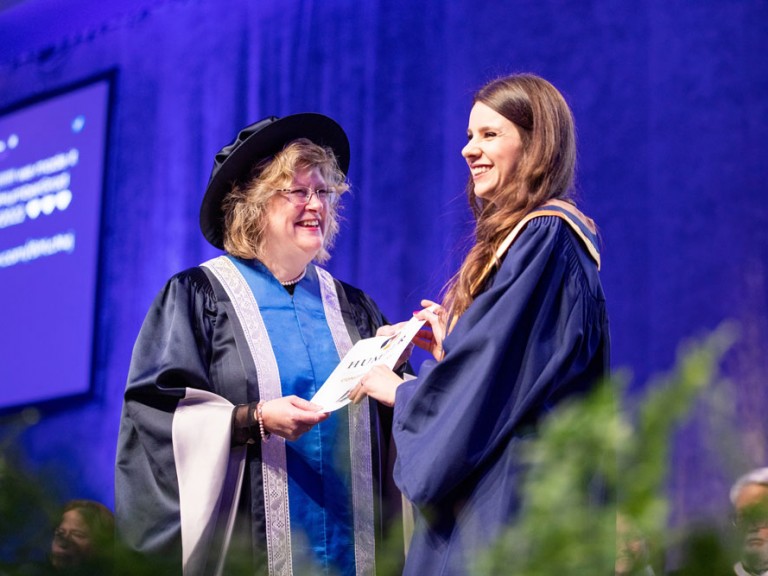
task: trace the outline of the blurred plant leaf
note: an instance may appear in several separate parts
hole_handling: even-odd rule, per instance
[[[723,325],[703,341],[687,343],[681,347],[675,367],[670,373],[651,382],[633,406],[625,406],[626,379],[621,373],[600,384],[589,394],[563,402],[541,422],[538,435],[529,442],[525,452],[528,469],[522,488],[522,507],[519,516],[495,545],[479,558],[473,574],[492,575],[503,573],[527,576],[568,573],[589,574],[612,574],[616,566],[617,548],[621,553],[620,572],[627,574],[647,574],[653,564],[660,564],[670,542],[705,542],[713,544],[707,528],[698,527],[688,535],[673,535],[668,527],[669,502],[664,489],[669,470],[671,437],[689,414],[697,398],[717,381],[719,361],[734,340],[733,326]],[[726,558],[728,554],[710,550],[709,557]]]

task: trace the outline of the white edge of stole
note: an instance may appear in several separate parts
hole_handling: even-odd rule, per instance
[[[253,293],[242,274],[226,256],[220,256],[202,264],[214,273],[228,294],[243,331],[256,367],[260,400],[270,400],[282,396],[279,372],[266,329]],[[286,449],[284,439],[273,434],[268,441],[261,441],[264,503],[266,528],[268,566],[269,574],[273,576],[292,575],[292,561]]]
[[[752,573],[748,572],[743,566],[742,562],[737,562],[734,566],[734,572],[736,576],[752,576]],[[760,574],[766,574],[766,572],[764,572]]]
[[[183,575],[188,576],[204,573],[216,530],[222,519],[226,522],[222,550],[218,560],[216,574],[221,574],[224,557],[230,541],[244,469],[245,457],[245,447],[230,448],[231,421],[233,405],[225,399],[208,391],[188,388],[184,398],[180,400],[174,413],[172,424],[172,443],[179,488],[179,500],[182,546]]]
[[[350,456],[351,468],[356,575],[375,575],[375,547],[372,457],[369,402],[367,397],[358,404],[349,404]],[[318,275],[325,314],[340,359],[344,357],[352,346],[352,341],[343,319],[334,281],[331,275],[322,268],[315,266]]]

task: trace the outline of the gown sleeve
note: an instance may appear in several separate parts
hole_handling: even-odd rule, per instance
[[[483,469],[494,465],[514,435],[524,435],[559,398],[587,387],[605,365],[601,353],[605,308],[596,268],[566,224],[558,217],[544,216],[531,220],[507,253],[497,273],[464,314],[444,342],[445,356],[439,363],[425,362],[417,378],[399,386],[395,401],[394,434],[398,455],[394,474],[398,486],[415,505],[438,503]]]
[[[124,399],[117,449],[115,499],[117,523],[122,540],[134,550],[156,553],[178,551],[180,526],[179,513],[179,491],[172,438],[173,418],[179,401],[185,396],[187,387],[210,391],[209,367],[211,356],[211,337],[215,315],[215,300],[211,286],[202,269],[193,269],[173,277],[155,299],[145,319],[134,347]]]

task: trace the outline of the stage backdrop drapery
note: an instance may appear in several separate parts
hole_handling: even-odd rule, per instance
[[[72,2],[67,12],[52,0],[47,13],[34,13],[39,0],[29,0],[0,12],[0,107],[112,68],[117,71],[104,210],[94,389],[89,400],[47,408],[42,421],[23,436],[30,459],[59,467],[65,493],[111,503],[115,444],[122,392],[133,342],[150,301],[170,274],[216,255],[198,230],[198,209],[214,155],[242,126],[266,115],[313,111],[329,114],[345,127],[351,140],[351,194],[344,200],[344,223],[329,267],[337,276],[369,291],[392,321],[408,318],[423,296],[434,298],[460,261],[471,224],[462,190],[468,173],[461,155],[472,91],[495,75],[528,70],[544,76],[560,88],[574,109],[579,135],[579,190],[582,208],[599,224],[604,246],[603,276],[612,321],[613,365],[632,369],[636,388],[651,374],[671,367],[678,342],[734,317],[742,321],[747,341],[736,369],[737,405],[745,430],[743,465],[766,463],[765,395],[767,322],[768,213],[762,199],[768,175],[768,34],[768,4],[761,0],[660,1],[582,0],[453,1],[227,0],[132,0],[88,13],[88,2]],[[672,486],[681,496],[690,477],[715,478],[706,488],[719,499],[735,471],[712,469],[702,451],[688,450]],[[0,286],[4,302],[20,302]]]

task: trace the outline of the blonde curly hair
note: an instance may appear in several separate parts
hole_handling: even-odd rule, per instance
[[[327,186],[336,192],[336,198],[349,190],[345,175],[339,167],[337,159],[330,148],[318,145],[305,138],[299,138],[289,143],[279,152],[272,157],[263,160],[255,165],[248,180],[241,184],[235,184],[222,203],[224,215],[224,249],[234,256],[246,259],[263,259],[265,229],[267,221],[266,216],[269,200],[277,194],[277,190],[290,186],[295,174],[302,171],[318,169]],[[339,204],[337,200],[328,205],[323,247],[314,259],[321,264],[331,258],[329,253],[339,229]]]

